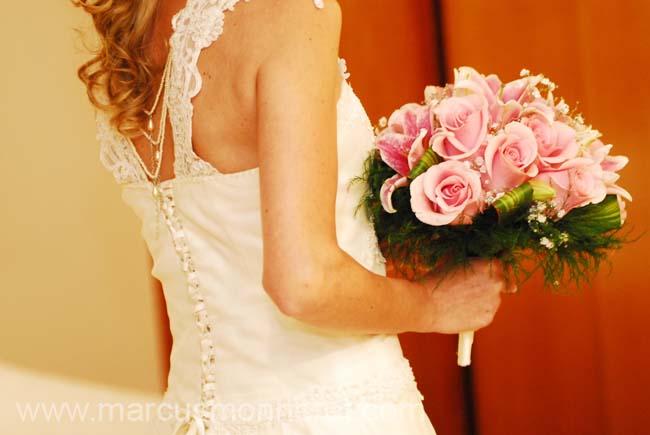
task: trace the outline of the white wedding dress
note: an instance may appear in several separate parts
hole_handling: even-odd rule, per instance
[[[164,98],[168,98],[175,150],[175,179],[162,182],[162,208],[152,195],[153,185],[147,179],[130,141],[111,127],[105,114],[97,114],[102,163],[111,171],[122,188],[123,199],[142,220],[142,233],[155,263],[151,273],[163,283],[173,340],[168,386],[155,425],[159,434],[202,434],[427,435],[436,434],[425,413],[410,365],[395,335],[351,335],[318,329],[282,314],[262,287],[262,240],[258,168],[224,175],[192,152],[191,99],[201,90],[201,79],[196,63],[202,49],[214,42],[223,31],[223,21],[239,0],[192,0],[173,18],[174,32],[169,44],[173,59],[171,85]],[[342,87],[338,105],[338,188],[336,206],[336,227],[339,246],[366,268],[378,274],[385,274],[385,266],[371,225],[362,211],[354,214],[362,192],[361,186],[349,186],[350,180],[361,173],[364,158],[373,146],[374,134],[365,110],[348,83],[344,60],[340,59]]]

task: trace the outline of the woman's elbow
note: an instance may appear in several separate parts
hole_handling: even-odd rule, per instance
[[[272,300],[283,314],[301,320],[308,320],[311,313],[324,302],[327,293],[325,274],[325,268],[319,264],[309,264],[305,262],[294,267],[286,265],[280,269],[276,267],[271,270],[264,270],[263,279],[263,287]]]

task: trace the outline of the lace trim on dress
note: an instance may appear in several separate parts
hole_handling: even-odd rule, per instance
[[[377,237],[374,231],[367,233],[367,246],[363,260],[364,265],[370,269],[375,265],[382,265],[386,264],[386,260],[383,255],[379,247]]]
[[[273,400],[215,402],[210,415],[186,414],[176,433],[182,428],[191,429],[210,428],[210,434],[229,435],[239,434],[248,435],[271,429],[278,424],[293,422],[312,417],[343,417],[365,407],[376,407],[385,411],[387,406],[404,407],[403,411],[408,412],[410,406],[420,407],[423,397],[417,388],[413,372],[408,360],[402,359],[397,367],[388,374],[378,374],[362,382],[332,385],[314,386],[306,393],[299,396],[286,397]]]
[[[233,10],[235,5],[240,0],[188,0],[186,6],[174,16],[172,22],[173,32],[170,42],[170,54],[174,59],[172,70],[172,81],[169,96],[170,114],[174,128],[174,152],[175,156],[174,167],[175,177],[215,175],[220,173],[213,166],[199,158],[194,152],[192,146],[192,128],[193,108],[191,99],[198,94],[202,86],[202,79],[197,64],[201,51],[212,44],[223,32],[225,10]]]
[[[347,80],[350,76],[350,74],[347,70],[347,64],[345,59],[339,57],[338,59],[339,69],[341,76],[343,80]]]
[[[379,247],[376,235],[372,225],[366,236],[367,248],[361,262],[366,268],[371,269],[376,265],[384,265],[386,261]],[[342,120],[342,124],[366,125],[369,135],[375,136],[372,124],[365,110],[357,109],[347,117]],[[339,57],[339,67],[342,78],[347,82],[350,74],[347,70],[347,64],[345,59]],[[341,92],[348,92],[351,98],[358,99],[348,82],[348,89]],[[359,104],[355,104],[354,107],[363,107],[359,100]],[[350,180],[350,183],[354,183],[356,180]],[[356,212],[363,212],[361,209]]]
[[[103,166],[112,173],[117,183],[121,185],[132,184],[146,181],[146,178],[142,170],[131,149],[127,139],[116,130],[110,123],[108,114],[100,110],[96,111],[96,119],[97,131],[96,138],[100,145],[99,159]]]

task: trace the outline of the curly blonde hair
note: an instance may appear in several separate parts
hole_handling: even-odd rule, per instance
[[[100,48],[95,52],[93,57],[78,69],[78,77],[86,84],[88,97],[94,106],[109,113],[111,122],[121,133],[130,137],[139,136],[148,119],[145,111],[154,91],[152,84],[154,77],[160,68],[155,66],[145,50],[149,41],[160,0],[71,0],[75,6],[80,7],[91,15],[101,42]]]

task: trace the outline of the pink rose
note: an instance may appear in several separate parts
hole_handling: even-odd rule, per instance
[[[473,94],[462,97],[451,97],[443,101],[433,110],[441,123],[441,129],[437,130],[431,140],[431,146],[436,153],[445,159],[459,160],[471,157],[480,147],[486,137],[489,118],[486,99],[482,95]]]
[[[462,89],[468,89],[475,93],[480,93],[485,97],[488,104],[488,110],[491,114],[498,109],[498,95],[501,89],[502,83],[498,76],[493,74],[486,77],[471,67],[461,67],[455,70],[455,81],[454,88],[456,92]]]
[[[524,182],[538,174],[538,168],[535,163],[538,157],[538,147],[536,137],[530,128],[519,122],[512,122],[505,127],[504,132],[490,139],[485,150],[485,162],[488,178],[486,188],[493,191],[508,191],[520,185]]]
[[[548,101],[542,98],[537,98],[531,102],[527,104],[526,108],[522,111],[521,116],[526,117],[526,116],[539,115],[545,117],[551,124],[555,119],[555,115],[556,115],[554,106],[549,105]]]
[[[536,138],[538,146],[539,159],[543,167],[556,167],[568,160],[575,158],[578,154],[579,148],[576,138],[576,134],[575,130],[566,124],[561,122],[549,121],[548,117],[538,114],[524,118],[522,122],[532,130]]]
[[[455,71],[455,90],[469,90],[473,92],[482,94],[486,99],[488,103],[488,109],[490,116],[490,125],[496,124],[499,128],[519,118],[523,109],[523,103],[533,101],[532,90],[538,83],[540,79],[538,76],[526,77],[504,84],[501,81],[496,75],[484,76],[473,69],[468,67],[462,67]]]
[[[521,104],[533,101],[535,98],[532,93],[532,90],[538,85],[541,80],[540,76],[528,76],[510,82],[505,84],[501,93],[501,101],[506,104],[510,101],[515,101]]]
[[[572,210],[572,209],[590,204],[596,204],[602,202],[605,198],[607,194],[607,187],[603,180],[603,171],[600,165],[596,163],[579,166],[574,166],[566,170],[545,172],[538,175],[535,179],[547,183],[556,190],[556,196],[553,200],[557,209],[560,213],[560,217]]]
[[[392,113],[388,122],[388,127],[378,134],[376,140],[383,161],[400,174],[404,176],[408,175],[411,169],[426,151],[425,144],[428,144],[432,131],[432,112],[430,106],[409,103]]]
[[[418,219],[427,224],[437,226],[446,225],[471,224],[473,218],[480,210],[480,203],[482,196],[480,177],[478,173],[461,162],[450,160],[431,167],[423,174],[417,177],[410,185],[411,199],[411,206]]]
[[[540,78],[537,76],[526,77],[504,84],[495,107],[491,108],[492,123],[496,123],[499,128],[520,118],[524,109],[524,103],[531,103],[536,99],[531,92],[539,82]]]

